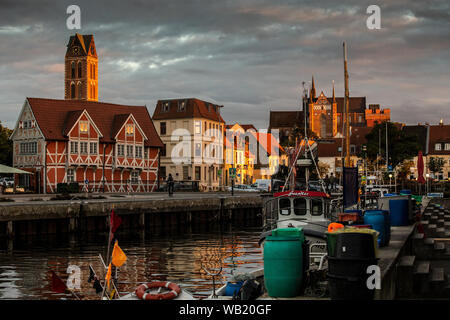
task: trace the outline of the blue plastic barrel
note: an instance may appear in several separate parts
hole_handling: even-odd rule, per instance
[[[390,241],[391,233],[391,224],[390,211],[388,210],[382,210],[384,215],[385,220],[386,240],[386,246],[388,246]]]
[[[411,194],[411,190],[407,189],[404,189],[400,191],[400,194],[404,194],[409,195]]]
[[[405,226],[409,225],[409,200],[407,199],[391,199],[393,200],[389,200],[390,216],[391,226]]]
[[[372,225],[373,229],[379,232],[378,241],[378,246],[380,247],[388,245],[388,237],[387,233],[388,229],[386,225],[387,216],[383,210],[366,210],[365,212],[364,219],[364,223]]]
[[[240,282],[227,282],[225,289],[225,295],[228,296],[233,296],[238,293],[243,284],[243,281],[238,281]]]

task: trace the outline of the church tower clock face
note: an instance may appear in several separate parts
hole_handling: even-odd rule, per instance
[[[78,54],[80,52],[80,48],[78,46],[74,46],[72,49],[72,53],[74,54]]]

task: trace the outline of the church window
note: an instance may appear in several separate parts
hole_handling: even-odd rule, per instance
[[[71,94],[71,98],[74,99],[75,97],[75,92],[76,88],[74,83],[72,83],[70,87]]]
[[[95,81],[95,64],[93,64],[92,67],[92,75],[93,73],[92,77]]]
[[[71,77],[72,79],[75,78],[75,62],[72,62],[71,65]]]
[[[78,78],[81,78],[82,76],[82,65],[80,60],[78,63]]]
[[[82,87],[81,83],[78,83],[78,99],[81,99],[82,97]]]

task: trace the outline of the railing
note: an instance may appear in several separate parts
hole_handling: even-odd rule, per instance
[[[99,180],[89,181],[86,185],[85,181],[78,181],[66,183],[60,183],[61,187],[58,189],[64,189],[64,185],[70,186],[72,183],[72,187],[73,186],[69,192],[75,193],[76,189],[75,185],[78,184],[78,193],[87,192],[89,193],[94,192],[121,192],[125,193],[130,192],[151,192],[157,190],[157,180],[143,180],[139,179],[117,180]],[[58,193],[62,190],[57,190]]]

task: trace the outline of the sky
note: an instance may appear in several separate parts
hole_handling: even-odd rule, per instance
[[[408,124],[450,122],[450,2],[446,0],[426,1],[399,0],[381,1],[269,1],[261,0],[225,1],[198,0],[172,1],[36,1],[0,0],[0,122],[13,129],[26,97],[64,99],[64,58],[69,37],[77,32],[81,34],[93,34],[99,58],[99,101],[133,105],[146,105],[151,116],[158,99],[194,97],[225,106],[220,113],[227,123],[252,123],[259,129],[268,127],[270,110],[299,110],[304,83],[309,86],[313,74],[317,93],[331,96],[333,79],[337,96],[344,96],[343,41],[347,43],[350,96],[365,96],[368,103],[391,109],[391,120]],[[68,5],[77,4],[81,10],[81,30],[69,30],[66,25]],[[381,29],[368,29],[366,22],[371,15],[366,10],[372,3],[380,7]]]

